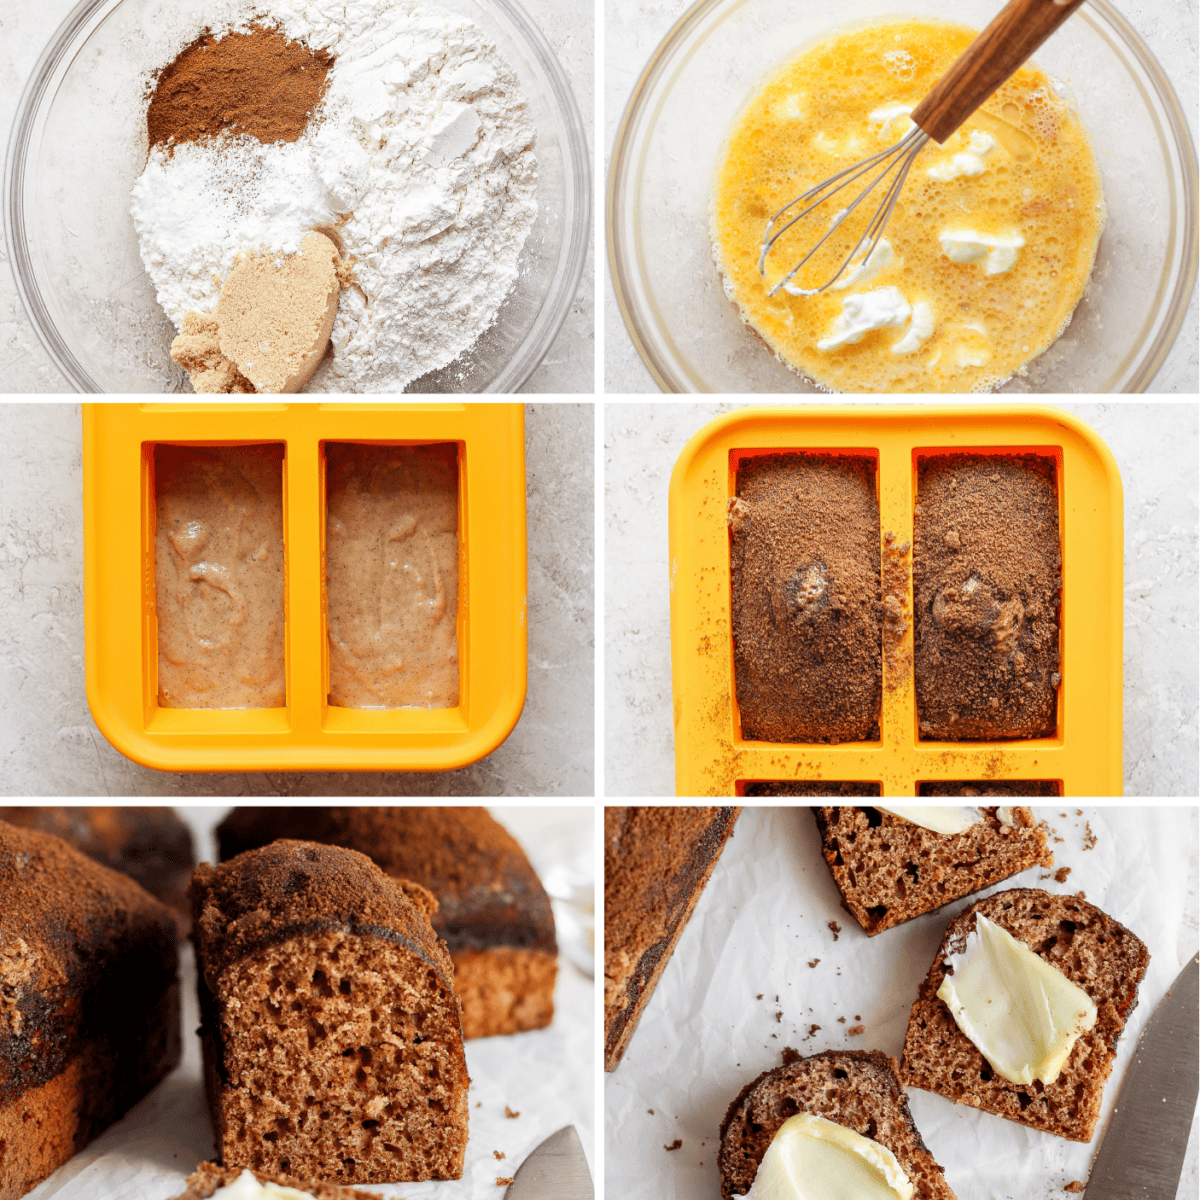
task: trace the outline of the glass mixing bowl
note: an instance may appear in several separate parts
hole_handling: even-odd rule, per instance
[[[615,141],[608,182],[607,239],[616,297],[634,343],[660,388],[672,392],[757,393],[816,392],[817,388],[781,363],[748,328],[722,290],[709,239],[710,193],[718,156],[735,116],[758,86],[805,43],[836,26],[898,14],[893,0],[700,0],[680,19],[656,51],[633,91]],[[1108,217],[1088,289],[1063,337],[1000,390],[1004,392],[1136,392],[1147,388],[1178,331],[1197,275],[1196,155],[1175,92],[1142,39],[1105,0],[1094,0],[1074,13],[1033,58],[1036,64],[1069,89],[1093,143],[1103,178]],[[1000,8],[999,0],[920,0],[914,11],[982,29]]]
[[[129,206],[130,187],[146,163],[143,72],[160,66],[146,32],[199,21],[221,5],[213,0],[83,0],[65,21],[39,59],[20,102],[6,160],[4,226],[17,289],[41,342],[72,385],[85,393],[190,391],[186,375],[171,362],[169,349],[175,330],[159,306],[139,257]],[[514,0],[436,0],[481,25],[520,78],[537,132],[539,212],[519,261],[519,277],[493,325],[466,354],[409,385],[408,392],[512,392],[520,386],[545,355],[571,305],[582,271],[590,225],[590,184],[586,136],[567,78],[542,35]]]

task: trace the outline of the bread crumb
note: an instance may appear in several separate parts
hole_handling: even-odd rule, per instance
[[[1074,894],[1075,898],[1081,900],[1086,900],[1086,893],[1082,890]]]
[[[649,1115],[653,1115],[655,1114],[655,1110],[651,1109],[646,1110]]]
[[[515,1177],[496,1177],[496,1186],[510,1186],[514,1181]]]
[[[860,1024],[851,1027],[846,1031],[848,1036],[852,1037],[861,1036],[865,1031],[865,1026]]]
[[[1075,811],[1075,815],[1083,815],[1083,810],[1081,809],[1076,809]],[[1079,1186],[1082,1187],[1082,1185]]]
[[[497,1151],[494,1150],[493,1153],[494,1157],[498,1160],[503,1160],[506,1156],[505,1152]]]
[[[511,1110],[506,1104],[505,1109],[506,1118],[513,1119],[519,1118],[521,1112]]]
[[[763,994],[757,994],[756,999],[759,1000],[763,999]]]
[[[810,968],[815,968],[819,964],[820,960],[819,958],[815,958],[812,960],[807,962],[807,966]]]
[[[843,1016],[838,1018],[837,1017],[838,1023],[840,1023],[845,1024],[846,1020],[847,1019]]]
[[[676,1138],[672,1144],[668,1145],[664,1144],[664,1150],[670,1152],[681,1148],[683,1140]]]
[[[1077,1193],[1083,1192],[1085,1186],[1083,1182],[1079,1181],[1073,1181],[1066,1184],[1064,1190],[1068,1192]]]
[[[832,933],[834,942],[836,942],[841,931],[841,928],[836,921],[828,921],[828,927]]]
[[[798,1051],[791,1047],[785,1047],[782,1052],[782,1061],[783,1065],[789,1065],[799,1060],[803,1057]]]
[[[1054,873],[1054,879],[1060,884],[1064,883],[1071,872],[1072,868],[1064,866]]]
[[[811,1024],[809,1030],[804,1040],[810,1040],[821,1027],[817,1024]]]
[[[781,1023],[783,1015],[782,1011],[777,1011],[775,1014],[775,1018],[777,1023]]]
[[[1090,822],[1085,822],[1085,833],[1083,843],[1083,850],[1091,850],[1096,846],[1097,840],[1090,826]]]

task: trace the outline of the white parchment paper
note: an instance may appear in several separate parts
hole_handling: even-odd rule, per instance
[[[470,1078],[468,1147],[462,1180],[412,1184],[360,1185],[369,1192],[410,1200],[502,1200],[506,1188],[496,1180],[510,1178],[530,1151],[565,1124],[575,1125],[592,1167],[594,1074],[594,985],[566,956],[562,927],[579,923],[579,911],[570,912],[555,902],[561,952],[553,1023],[549,1028],[505,1037],[470,1040],[465,1045]],[[214,1159],[213,1136],[202,1083],[194,959],[189,945],[183,949],[182,976],[184,1056],[179,1067],[124,1118],[28,1195],[30,1200],[170,1200],[184,1192],[184,1180],[200,1161]],[[583,893],[580,873],[592,874],[593,815],[591,808],[534,808],[490,810],[521,842],[540,876],[569,874]],[[229,808],[180,809],[194,831],[198,860],[216,861],[211,831]]]
[[[805,1055],[828,1049],[878,1049],[900,1058],[909,1011],[949,920],[977,897],[1012,887],[1039,887],[1054,893],[1078,893],[1123,923],[1148,945],[1152,958],[1108,1084],[1099,1132],[1090,1146],[1069,1142],[912,1088],[907,1092],[915,1122],[959,1200],[1066,1200],[1065,1183],[1085,1180],[1131,1051],[1147,1020],[1197,944],[1197,809],[1193,808],[1063,807],[1034,810],[1052,829],[1055,869],[1038,868],[869,939],[844,908],[822,856],[814,819],[806,807],[745,808],[617,1070],[606,1077],[606,1195],[623,1200],[717,1200],[720,1194],[716,1157],[721,1119],[741,1088],[763,1071],[779,1065],[786,1045]],[[1195,1121],[1178,1197],[1197,1197]],[[1063,884],[1051,876],[1061,866],[1072,870]]]

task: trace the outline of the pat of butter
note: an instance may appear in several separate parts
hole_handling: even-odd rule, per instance
[[[952,835],[960,833],[979,823],[981,818],[977,809],[953,806],[874,806],[882,810],[933,832],[945,835]]]
[[[916,1189],[889,1148],[830,1120],[804,1112],[786,1120],[770,1143],[745,1200],[912,1200]]]
[[[222,1187],[213,1192],[211,1200],[313,1200],[311,1194],[272,1182],[260,1183],[248,1169],[244,1169],[237,1179],[231,1184]]]
[[[1018,252],[1025,244],[1025,240],[1020,234],[1004,235],[981,234],[973,230],[944,231],[938,235],[942,251],[952,261],[958,263],[982,262],[985,275],[993,275],[1006,272],[1015,264]]]
[[[960,1029],[972,1041],[997,1073],[1012,1083],[1031,1084],[1035,1078],[1047,1084],[1055,1082],[1079,1036],[1096,1024],[1097,1008],[1089,995],[1004,929],[977,913],[975,929],[968,934],[963,951],[945,959],[954,974],[947,974],[936,995],[946,1003]]]

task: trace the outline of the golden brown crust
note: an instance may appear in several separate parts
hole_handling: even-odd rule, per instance
[[[906,1033],[902,1071],[904,1085],[936,1091],[950,1099],[1074,1141],[1090,1142],[1099,1116],[1104,1086],[1113,1066],[1118,1040],[1137,1002],[1137,992],[1151,957],[1143,943],[1125,927],[1083,899],[1031,889],[1015,889],[995,894],[971,905],[948,925],[937,954],[912,1009]],[[1085,991],[1098,1006],[1096,1026],[1079,1038],[1055,1083],[1013,1084],[996,1074],[973,1043],[959,1029],[946,1004],[935,995],[946,974],[945,956],[961,951],[979,913],[1001,926]]]
[[[485,950],[463,950],[452,954],[455,970],[455,991],[461,1001],[463,1035],[465,1039],[502,1035],[543,1028],[551,1024],[554,1014],[554,990],[557,973],[557,956],[536,950],[527,950],[501,946]]]
[[[822,852],[846,907],[870,937],[1036,865],[1052,867],[1054,860],[1043,833],[1028,807],[1014,807],[1011,826],[1000,821],[996,807],[982,809],[982,821],[959,834],[941,835],[874,807],[814,807],[813,811],[822,841]]]

